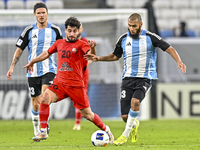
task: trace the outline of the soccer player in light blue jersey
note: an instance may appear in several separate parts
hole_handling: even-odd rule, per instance
[[[91,54],[87,54],[84,56],[86,59],[90,59],[94,61],[115,61],[120,59],[123,54],[124,62],[124,72],[122,77],[121,96],[121,115],[122,119],[126,122],[126,126],[124,131],[118,139],[114,141],[114,144],[118,146],[126,143],[130,133],[131,137],[131,141],[134,143],[138,140],[138,136],[137,131],[138,133],[139,122],[137,119],[140,109],[140,104],[151,87],[151,80],[157,80],[156,63],[156,59],[157,55],[156,51],[156,47],[158,47],[170,54],[173,59],[177,62],[177,66],[181,69],[183,73],[186,73],[186,65],[183,63],[176,50],[172,47],[160,37],[154,33],[142,29],[143,22],[140,15],[134,12],[128,19],[128,32],[121,35],[116,44],[115,49],[113,53],[107,56],[98,57],[98,56]]]
[[[38,56],[44,51],[45,51],[54,44],[54,42],[58,39],[62,39],[62,36],[61,31],[59,27],[48,22],[47,19],[48,14],[48,10],[45,4],[41,2],[39,2],[34,5],[34,14],[36,18],[37,22],[36,23],[26,27],[19,38],[16,44],[17,48],[14,54],[13,58],[12,63],[8,72],[7,71],[7,76],[8,80],[11,80],[11,76],[14,70],[15,65],[16,65],[20,58],[27,45],[28,47],[28,62],[29,62],[33,59]],[[41,96],[47,87],[52,83],[56,73],[57,73],[57,65],[54,60],[55,56],[52,54],[49,58],[41,62],[36,63],[34,66],[34,71],[32,74],[28,73],[27,72],[29,90],[31,95],[32,101],[32,110],[31,112],[32,116],[32,120],[34,128],[34,134],[35,136],[40,133],[39,124],[39,109],[41,100]]]

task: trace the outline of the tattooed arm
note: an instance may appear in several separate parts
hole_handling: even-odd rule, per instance
[[[23,51],[19,48],[17,48],[14,54],[12,62],[10,68],[7,73],[7,79],[10,80],[11,80],[11,76],[13,72],[15,66],[19,60],[21,56]]]

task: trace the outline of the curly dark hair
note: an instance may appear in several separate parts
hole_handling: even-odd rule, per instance
[[[68,18],[65,22],[65,27],[67,30],[68,25],[72,27],[77,27],[79,29],[81,25],[80,21],[76,18],[75,17],[72,17]]]

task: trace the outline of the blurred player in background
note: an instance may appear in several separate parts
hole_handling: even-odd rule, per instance
[[[181,69],[183,73],[186,73],[186,67],[179,56],[175,49],[173,48],[160,37],[154,33],[142,29],[143,22],[140,15],[134,12],[128,19],[128,33],[121,35],[117,42],[116,47],[113,53],[107,56],[99,57],[91,54],[87,54],[84,56],[88,59],[92,59],[94,61],[115,61],[120,59],[123,54],[124,61],[124,71],[122,79],[121,94],[121,115],[122,119],[126,122],[126,126],[124,131],[120,137],[113,143],[116,145],[121,145],[127,142],[130,132],[132,137],[131,141],[134,143],[138,140],[138,136],[137,131],[138,133],[139,122],[137,119],[140,109],[140,104],[147,94],[151,87],[151,79],[157,79],[156,64],[156,47],[158,47],[170,54],[177,63],[177,67]]]
[[[39,2],[34,5],[34,14],[36,18],[37,22],[36,23],[26,27],[16,43],[17,48],[14,54],[12,63],[9,70],[8,69],[7,76],[8,80],[11,80],[11,76],[14,70],[15,65],[16,65],[20,58],[24,49],[28,46],[28,62],[29,62],[34,58],[41,54],[44,51],[48,50],[49,47],[53,45],[54,42],[58,39],[62,39],[62,36],[61,31],[59,27],[47,22],[48,10],[44,3]],[[32,101],[32,112],[31,110],[32,119],[34,130],[34,134],[35,136],[39,134],[40,133],[39,124],[39,113],[41,98],[41,96],[48,86],[50,85],[54,78],[57,71],[57,65],[54,60],[54,55],[51,55],[49,58],[42,62],[38,62],[38,63],[34,65],[34,71],[31,73],[33,74],[27,73],[29,90],[31,95]]]
[[[45,91],[42,97],[40,107],[39,115],[40,117],[41,133],[34,138],[35,142],[36,141],[44,140],[48,138],[47,129],[47,125],[49,114],[49,104],[60,101],[68,97],[70,98],[73,103],[74,107],[76,107],[80,110],[83,117],[92,122],[99,128],[107,132],[109,136],[110,143],[113,143],[114,139],[109,127],[105,125],[98,115],[92,112],[87,94],[84,88],[83,73],[83,68],[87,67],[87,61],[82,57],[91,50],[93,50],[89,47],[96,47],[96,42],[90,40],[90,45],[82,40],[77,39],[77,34],[78,36],[80,26],[80,22],[74,17],[69,17],[65,23],[65,27],[66,39],[58,40],[46,51],[45,51],[37,57],[30,61],[25,67],[31,74],[33,70],[33,65],[38,62],[42,61],[50,57],[54,53],[58,52],[58,72],[53,82]]]
[[[73,130],[80,130],[81,128],[81,121],[82,117],[81,113],[79,109],[75,107],[75,124],[73,128]],[[86,93],[88,92],[88,88],[89,76],[89,69],[88,65],[89,65],[93,62],[92,60],[88,60],[86,70],[84,70],[83,78],[84,82],[84,86],[85,86]],[[82,37],[83,28],[82,23],[79,30],[79,33],[77,37],[78,37],[78,39],[82,40],[88,43],[88,40],[86,38]],[[94,54],[96,55],[96,51],[94,48],[93,53]]]
[[[179,27],[178,28],[174,27],[173,30],[174,37],[189,37],[189,34],[188,36],[186,27],[187,26],[186,22],[182,21],[179,23]],[[179,33],[177,36],[177,31]]]

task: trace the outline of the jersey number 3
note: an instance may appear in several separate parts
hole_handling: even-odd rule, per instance
[[[126,97],[126,91],[124,89],[121,93],[121,97],[124,98]]]

